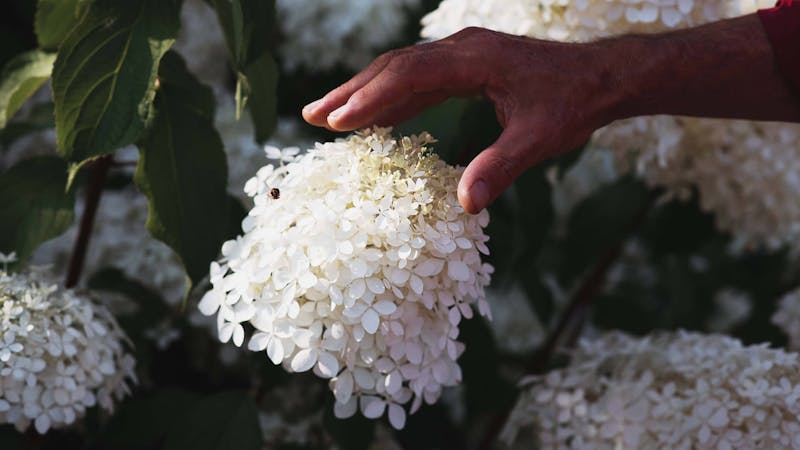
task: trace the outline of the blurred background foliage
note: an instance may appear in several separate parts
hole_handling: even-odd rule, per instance
[[[785,344],[785,339],[770,321],[777,299],[799,283],[800,271],[784,251],[749,250],[733,253],[731,238],[715,229],[713,217],[701,211],[696,201],[671,200],[632,176],[596,176],[604,163],[593,149],[581,149],[531,169],[490,207],[490,261],[495,267],[490,299],[497,323],[491,325],[479,317],[462,323],[461,336],[467,349],[461,360],[464,384],[447,392],[439,405],[422,407],[401,432],[360,417],[340,421],[330,414],[333,397],[323,381],[309,374],[289,374],[269,362],[263,353],[250,353],[219,344],[213,332],[191,319],[206,268],[224,239],[235,235],[247,206],[224,192],[226,167],[215,162],[228,142],[214,130],[214,102],[234,99],[245,120],[256,117],[246,140],[264,142],[284,117],[294,120],[298,146],[339,136],[298,122],[300,108],[348,79],[355,71],[344,65],[286,70],[276,49],[294,36],[282,29],[271,1],[209,0],[204,4],[137,0],[130,3],[159,23],[178,20],[171,8],[215,8],[230,55],[214,64],[224,66],[222,87],[206,88],[181,62],[177,52],[166,55],[175,61],[162,64],[156,110],[168,102],[189,109],[173,119],[178,138],[184,140],[184,169],[207,174],[178,185],[164,184],[171,174],[134,175],[125,166],[125,154],[115,153],[116,162],[99,181],[104,192],[122,192],[137,183],[160,213],[161,226],[147,228],[177,252],[196,287],[185,305],[117,268],[107,267],[82,274],[80,285],[134,302],[135,307],[117,317],[133,343],[140,383],[133,396],[122,402],[111,417],[94,411],[78,425],[44,435],[20,434],[9,425],[0,426],[0,449],[194,449],[328,449],[492,449],[497,431],[515,398],[517,381],[525,373],[539,372],[559,363],[557,349],[575,342],[576,337],[614,328],[640,335],[658,329],[725,331],[750,343]],[[40,243],[66,231],[80,216],[71,212],[96,182],[97,164],[61,151],[78,177],[67,194],[57,188],[66,183],[66,166],[56,158],[52,140],[34,140],[54,127],[52,99],[47,85],[0,129],[3,169],[0,179],[0,251],[18,250],[25,259]],[[439,140],[434,149],[451,163],[463,164],[498,136],[500,130],[491,105],[479,99],[452,99],[397,127],[403,135],[428,131]],[[0,65],[6,68],[17,55],[38,48],[34,29],[37,1],[6,0],[0,20]],[[219,212],[213,224],[176,223],[169,210],[202,189],[204,202],[213,197]],[[404,8],[404,31],[374,52],[413,44],[419,40],[419,19],[439,2],[426,0]],[[100,156],[138,141],[145,153],[162,144],[156,133],[118,136],[107,143],[86,141],[74,150]],[[18,199],[63,205],[62,221],[37,224],[41,215]],[[750,299],[748,313],[732,318],[720,297],[732,292]],[[202,102],[197,117],[189,117],[192,102]],[[36,260],[66,271],[65,262]],[[74,5],[94,9],[97,2],[78,0]],[[33,164],[57,168],[55,178]],[[114,10],[123,2],[99,2]],[[156,118],[155,128],[166,119],[157,112]],[[228,167],[237,164],[228,151]]]

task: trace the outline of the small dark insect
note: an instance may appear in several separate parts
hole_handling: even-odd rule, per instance
[[[277,188],[272,188],[269,193],[270,197],[273,199],[279,199],[280,197],[280,190]]]

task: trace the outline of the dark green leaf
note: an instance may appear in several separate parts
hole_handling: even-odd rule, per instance
[[[278,75],[277,67],[274,60],[270,54],[266,52],[246,66],[243,72],[244,76],[239,76],[239,83],[245,92],[249,93],[247,101],[255,130],[255,138],[257,142],[265,142],[274,130],[277,122],[276,94]]]
[[[26,258],[43,242],[61,234],[72,224],[74,217],[74,193],[63,191],[66,184],[66,164],[57,157],[38,157],[22,161],[0,175],[0,246],[0,252],[16,251],[21,261]]]
[[[189,73],[180,57],[171,51],[163,59],[159,76],[161,85],[154,103],[155,119],[145,138],[139,143],[140,157],[135,176],[136,185],[148,197],[149,205],[147,228],[152,235],[170,246],[179,256],[192,282],[197,283],[207,274],[209,263],[217,257],[222,243],[228,236],[229,226],[228,210],[230,205],[226,192],[227,166],[222,141],[213,126],[214,100],[211,90],[200,83]]]
[[[84,0],[38,0],[37,9],[35,19],[35,30],[40,48],[47,50],[57,50],[67,35],[78,22],[80,18],[81,7]]]
[[[192,409],[182,410],[167,435],[162,450],[261,450],[262,436],[256,406],[251,398],[244,391],[230,391],[203,398],[193,405]]]
[[[53,69],[53,84],[57,143],[61,154],[76,167],[89,158],[109,153],[118,148],[135,142],[140,136],[151,113],[151,105],[155,92],[159,61],[174,41],[179,25],[179,10],[177,0],[133,0],[125,1],[97,0],[87,4],[87,11],[63,43]]]
[[[50,77],[56,57],[55,53],[48,53],[38,50],[34,50],[22,54],[11,60],[4,68],[0,80],[0,128],[4,128],[8,121],[29,97]]]
[[[277,69],[269,51],[269,38],[272,33],[275,11],[274,0],[210,0],[216,11],[219,21],[223,30],[232,60],[232,64],[237,74],[236,101],[238,119],[246,104],[249,104],[257,141],[264,142],[274,130],[276,120],[277,80]]]
[[[167,389],[147,398],[139,399],[131,399],[123,403],[118,411],[112,418],[99,439],[104,448],[112,448],[122,450],[128,450],[154,448],[165,439],[167,433],[185,424],[180,420],[202,400],[199,395],[186,391],[174,389]],[[192,430],[182,430],[192,434]]]

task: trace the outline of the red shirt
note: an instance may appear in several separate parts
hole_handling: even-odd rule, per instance
[[[773,48],[779,69],[783,76],[791,83],[795,93],[800,94],[800,0],[778,0],[777,5],[770,9],[759,10],[758,14]]]

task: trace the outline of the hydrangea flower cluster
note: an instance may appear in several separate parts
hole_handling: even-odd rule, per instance
[[[40,269],[32,268],[20,273],[10,273],[0,269],[0,328],[2,335],[0,346],[0,423],[10,423],[23,432],[32,422],[39,433],[74,423],[87,409],[97,404],[109,411],[113,409],[113,403],[129,393],[129,382],[135,382],[134,359],[125,349],[126,337],[109,312],[86,297],[72,290],[59,289]]]
[[[707,335],[680,331],[639,338],[611,332],[594,341],[583,340],[573,355],[571,365],[543,376],[529,379],[530,386],[520,399],[504,432],[506,440],[513,440],[522,428],[531,427],[542,449],[640,449],[644,448],[787,449],[800,447],[800,373],[798,355],[762,345],[746,346],[736,339],[720,335]]]
[[[782,296],[778,301],[778,306],[771,318],[771,322],[781,329],[788,337],[788,341],[787,348],[793,351],[800,351],[800,287]]]
[[[684,199],[696,191],[703,209],[714,214],[719,229],[733,234],[739,249],[758,246],[774,249],[788,244],[797,247],[800,240],[800,150],[797,144],[800,133],[800,125],[724,120],[656,116],[617,121],[594,135],[593,143],[613,151],[621,169],[633,169],[651,185],[664,187],[672,194]],[[511,1],[444,0],[438,9],[423,19],[422,37],[441,38],[468,26],[481,26],[509,33],[566,41],[586,41],[627,33],[651,33],[695,25],[752,12],[757,8],[771,6],[772,0],[595,0],[519,0]]]
[[[247,348],[266,352],[271,361],[294,373],[313,370],[316,375],[328,379],[336,399],[335,412],[338,417],[350,417],[359,407],[364,416],[377,419],[387,411],[390,423],[397,429],[404,427],[406,412],[402,406],[411,401],[411,412],[438,399],[443,387],[457,384],[462,378],[457,360],[464,347],[457,339],[460,319],[473,317],[473,303],[482,315],[490,315],[484,292],[493,268],[481,261],[481,253],[488,254],[483,228],[488,224],[488,212],[469,216],[459,205],[455,189],[463,169],[448,166],[424,147],[434,141],[428,134],[393,139],[389,129],[376,128],[344,139],[319,145],[297,157],[294,150],[269,150],[282,160],[278,168],[267,164],[244,187],[256,204],[242,224],[244,235],[223,244],[221,264],[212,263],[210,277],[213,287],[203,298],[198,307],[205,315],[217,314],[220,341],[243,345],[247,322],[255,329]]]
[[[594,141],[596,145],[614,149],[621,170],[636,170],[650,185],[667,187],[670,193],[680,198],[688,198],[696,190],[701,208],[714,214],[717,227],[734,235],[737,247],[742,248],[757,245],[772,249],[788,244],[797,247],[800,242],[800,165],[800,125],[780,123],[658,116],[634,118],[615,123],[595,134]]]
[[[354,70],[360,70],[366,65],[381,51],[401,37],[402,32],[406,24],[407,11],[418,6],[420,0],[277,0],[276,5],[278,17],[278,23],[284,31],[285,39],[279,49],[283,66],[291,71],[303,66],[317,71],[330,69],[338,65]]]
[[[423,18],[421,36],[430,39],[440,39],[469,26],[477,26],[516,35],[523,35],[536,38],[578,42],[588,41],[607,36],[630,32],[644,33],[691,26],[718,20],[736,14],[740,9],[737,1],[660,0],[501,0],[444,0],[437,9]]]

